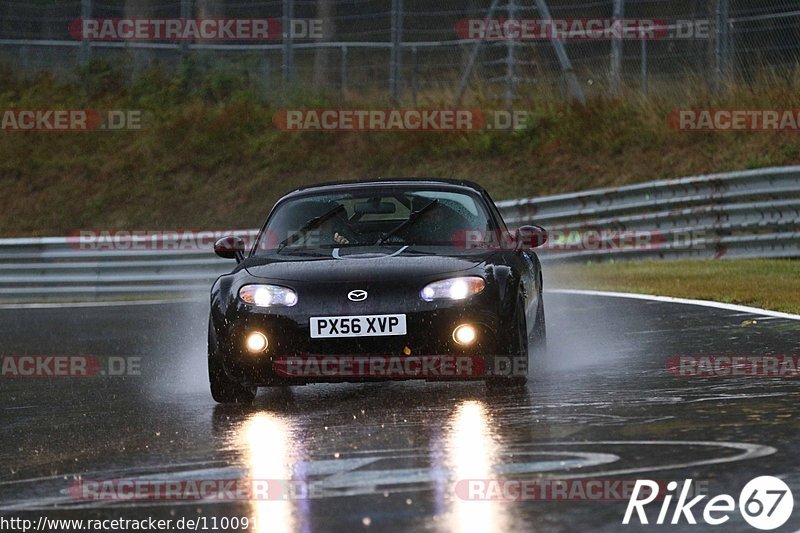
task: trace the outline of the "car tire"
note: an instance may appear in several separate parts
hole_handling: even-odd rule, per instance
[[[220,349],[212,323],[209,320],[208,351],[208,369],[211,394],[214,400],[219,403],[224,404],[236,403],[237,404],[250,404],[254,399],[257,391],[257,387],[244,387],[230,378],[225,371],[222,362],[222,356]]]
[[[530,348],[527,330],[527,325],[525,313],[525,304],[524,299],[520,297],[516,305],[514,324],[511,331],[512,338],[514,341],[508,355],[515,356],[522,356],[527,358],[529,370],[531,365],[529,348]],[[528,376],[494,376],[487,378],[486,383],[487,387],[491,389],[510,388],[521,388],[527,386]]]
[[[546,355],[547,351],[547,338],[545,314],[542,294],[540,291],[538,302],[536,317],[536,322],[532,336],[529,340],[529,344],[534,355],[534,359],[538,360]]]

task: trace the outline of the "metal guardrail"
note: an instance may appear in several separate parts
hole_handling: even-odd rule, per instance
[[[514,227],[529,223],[539,224],[551,231],[551,243],[539,252],[544,261],[597,261],[643,259],[783,257],[800,257],[800,170],[799,166],[729,173],[661,181],[545,197],[498,202],[499,209],[509,225]],[[213,280],[233,267],[231,262],[216,257],[210,249],[160,250],[82,249],[78,237],[0,239],[0,301],[96,300],[105,299],[182,296],[205,297]],[[656,236],[650,246],[619,246],[619,234]],[[570,243],[572,236],[584,237],[591,234],[597,236],[589,245]]]
[[[800,167],[782,167],[667,180],[546,197],[499,202],[498,206],[510,227],[533,223],[544,226],[557,238],[538,254],[545,260],[578,261],[640,260],[645,259],[750,258],[800,257]],[[621,235],[650,237],[649,244],[618,247]]]

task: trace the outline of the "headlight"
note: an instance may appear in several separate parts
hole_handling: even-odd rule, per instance
[[[261,307],[290,307],[295,305],[298,299],[295,291],[286,287],[274,285],[264,285],[253,284],[243,286],[239,291],[239,298],[246,303]]]
[[[432,301],[440,299],[459,300],[465,299],[482,291],[485,286],[484,280],[480,277],[474,276],[466,277],[452,278],[438,281],[431,283],[424,287],[420,293],[421,298],[426,301]]]

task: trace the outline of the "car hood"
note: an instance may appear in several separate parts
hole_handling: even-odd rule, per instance
[[[266,257],[249,257],[243,265],[252,276],[278,281],[337,282],[367,281],[371,280],[387,282],[396,281],[406,281],[411,277],[423,278],[443,274],[451,274],[473,269],[486,261],[491,253],[477,253],[450,255],[443,254],[417,253],[412,251],[360,252],[338,249],[327,255],[299,256],[289,254],[273,255]]]

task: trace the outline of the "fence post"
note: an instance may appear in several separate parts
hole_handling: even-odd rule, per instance
[[[570,97],[576,99],[581,105],[585,104],[585,99],[584,94],[575,74],[568,56],[562,41],[555,36],[550,39],[560,64],[562,72],[567,82],[569,89]],[[535,0],[538,11],[542,19],[553,20],[545,0]]]
[[[79,51],[79,62],[82,64],[86,63],[90,58],[91,54],[91,41],[81,34],[81,43]],[[87,19],[92,17],[92,0],[81,0],[81,19]]]
[[[622,28],[622,20],[624,17],[624,0],[613,0],[613,14],[615,33],[612,40],[611,55],[611,77],[610,82],[612,93],[619,94],[621,87],[621,71],[622,67],[623,43],[620,33]]]
[[[22,45],[19,49],[19,63],[22,70],[26,76],[30,74],[31,69],[29,49],[28,45]]]
[[[716,0],[715,5],[715,45],[714,49],[715,57],[714,80],[714,90],[717,92],[721,91],[724,79],[727,75],[727,67],[729,36],[729,4],[728,0]]]
[[[456,98],[456,104],[460,104],[469,82],[470,77],[474,68],[480,49],[486,38],[484,33],[473,48],[464,67]],[[499,0],[492,0],[486,14],[486,18],[490,19],[498,5]],[[536,0],[539,2],[543,2],[543,0]]]
[[[271,79],[272,75],[271,71],[272,67],[269,53],[265,51],[259,62],[259,71],[263,86],[265,89],[269,89],[271,86]]]
[[[418,68],[418,60],[417,55],[418,51],[417,46],[412,46],[412,65],[411,74],[412,78],[411,80],[412,96],[413,106],[416,107],[417,105],[417,93],[418,89],[417,84]]]
[[[727,69],[731,82],[736,75],[737,70],[737,65],[735,43],[735,30],[734,25],[736,21],[733,19],[728,18],[726,27],[727,45]]]
[[[283,58],[282,71],[284,83],[287,86],[292,84],[294,77],[294,51],[292,39],[292,21],[294,17],[294,0],[283,0],[282,27],[283,49]]]
[[[346,45],[342,45],[341,48],[340,73],[340,77],[341,91],[343,95],[346,93],[348,84],[347,67],[348,69],[348,49]]]
[[[505,100],[506,108],[510,111],[513,105],[513,101],[515,97],[515,53],[516,41],[513,39],[507,39],[506,68],[506,73]],[[507,10],[509,19],[514,21],[517,17],[517,8],[514,0],[508,0]]]
[[[390,87],[392,98],[397,102],[400,98],[401,67],[402,53],[401,47],[402,39],[403,15],[403,0],[392,0],[391,25],[390,83]]]
[[[648,94],[648,60],[647,39],[643,32],[640,38],[641,38],[641,53],[640,51],[641,59],[641,90],[646,97]]]
[[[187,19],[192,18],[193,8],[192,4],[192,0],[181,0],[180,5],[180,17],[183,19]],[[184,57],[189,49],[189,44],[188,40],[184,39],[181,42],[181,56]]]

